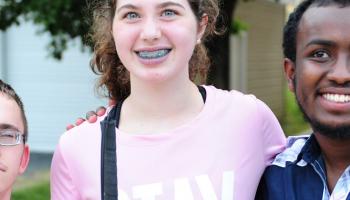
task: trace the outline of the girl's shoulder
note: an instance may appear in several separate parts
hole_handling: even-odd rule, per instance
[[[216,108],[211,110],[213,110],[221,112],[230,113],[235,116],[239,113],[245,116],[257,118],[265,117],[265,115],[269,116],[273,114],[271,110],[264,102],[259,99],[254,95],[250,94],[245,94],[242,92],[235,90],[225,90],[219,89],[213,86],[204,86],[207,92],[208,105],[209,104]]]
[[[236,90],[227,90],[219,89],[214,86],[202,86],[206,89],[208,96],[213,96],[215,102],[226,103],[239,105],[246,106],[244,105],[250,106],[257,103],[257,102],[261,102],[255,95],[251,94],[246,94],[240,91]]]

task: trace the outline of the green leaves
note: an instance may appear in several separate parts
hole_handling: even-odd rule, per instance
[[[50,55],[57,59],[61,59],[63,53],[67,48],[67,42],[75,38],[79,37],[84,44],[87,44],[84,40],[86,34],[87,35],[90,26],[88,22],[90,18],[88,10],[87,1],[85,0],[11,0],[0,0],[0,30],[4,31],[12,25],[19,25],[22,20],[31,21],[35,24],[39,25],[41,33],[47,32],[52,36],[48,48]]]
[[[237,20],[233,20],[231,24],[230,30],[231,34],[238,34],[242,31],[246,31],[248,29],[248,25],[245,23],[241,21],[236,19]]]

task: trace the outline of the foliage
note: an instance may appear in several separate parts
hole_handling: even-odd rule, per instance
[[[299,134],[306,131],[310,128],[308,124],[304,119],[302,114],[295,100],[294,94],[290,92],[290,91],[286,89],[285,94],[285,114],[282,121],[282,127],[284,131],[287,136]]]
[[[32,186],[20,189],[13,192],[12,195],[11,199],[14,200],[34,200],[32,199],[39,200],[45,200],[50,199],[50,189],[49,180],[45,180],[38,183],[32,185]]]
[[[0,0],[0,30],[5,30],[14,24],[19,25],[23,20],[27,21],[31,21],[40,26],[40,32],[42,33],[47,32],[51,34],[51,40],[48,46],[49,51],[52,56],[58,59],[61,59],[62,53],[67,47],[67,42],[72,39],[79,37],[84,43],[84,41],[89,29],[89,25],[87,22],[88,17],[87,16],[87,0],[60,0],[56,1],[48,0]]]
[[[245,23],[237,19],[236,19],[231,22],[230,31],[231,34],[238,34],[243,31],[247,31],[248,29],[248,25]]]

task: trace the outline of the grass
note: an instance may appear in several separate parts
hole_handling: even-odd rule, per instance
[[[45,171],[41,171],[34,174],[20,176],[15,183],[11,198],[11,200],[49,200],[50,198],[50,189],[49,176],[49,172]]]
[[[11,200],[49,200],[50,198],[50,192],[49,181],[47,180],[39,182],[38,182],[27,188],[22,188],[15,191],[12,194]]]
[[[282,120],[282,127],[284,131],[287,136],[300,134],[310,129],[309,125],[308,124],[304,119],[302,114],[295,100],[294,94],[290,92],[290,91],[286,89],[285,92],[285,114]]]

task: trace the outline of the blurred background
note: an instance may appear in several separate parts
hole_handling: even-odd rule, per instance
[[[84,116],[86,112],[101,105],[107,105],[108,100],[97,95],[94,89],[94,85],[98,77],[90,70],[89,63],[91,56],[91,43],[87,38],[90,21],[90,16],[87,4],[90,0],[0,0],[0,78],[11,85],[18,93],[24,103],[29,125],[29,143],[31,150],[31,158],[29,168],[23,176],[19,177],[16,183],[12,199],[33,200],[49,199],[49,171],[51,159],[60,135],[64,133],[66,125],[74,122],[77,117]],[[303,119],[294,100],[294,96],[287,89],[283,73],[282,34],[282,29],[288,15],[297,4],[299,0],[244,0],[223,0],[221,3],[222,17],[218,25],[222,27],[227,27],[225,34],[206,42],[213,61],[208,79],[208,83],[223,89],[234,89],[253,94],[268,104],[278,118],[286,134],[291,135],[305,134],[310,133],[309,128]]]

